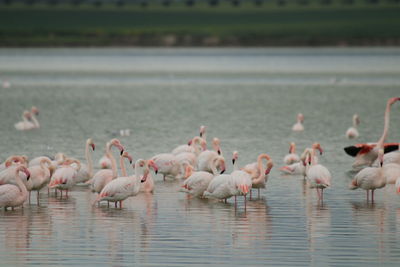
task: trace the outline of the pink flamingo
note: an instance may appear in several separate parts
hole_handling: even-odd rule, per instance
[[[118,139],[112,139],[107,143],[106,148],[106,154],[107,156],[110,160],[112,164],[111,166],[111,170],[109,169],[104,169],[100,170],[94,174],[93,178],[86,182],[86,184],[90,184],[91,186],[92,192],[95,192],[100,193],[106,184],[110,182],[110,181],[118,176],[116,161],[112,153],[111,149],[114,145],[116,147],[120,150],[120,154],[123,154],[124,148]]]
[[[4,162],[0,164],[0,172],[6,169],[7,168],[12,165],[22,165],[26,167],[27,167],[28,163],[27,165],[28,158],[25,156],[13,155],[9,157],[4,161]]]
[[[210,164],[215,158],[219,156],[223,158],[221,154],[220,143],[219,139],[218,138],[214,138],[212,144],[214,151],[210,150],[206,150],[200,153],[198,157],[198,170],[203,171],[213,172],[210,167],[211,166]]]
[[[318,195],[319,201],[323,202],[323,190],[331,185],[331,175],[328,169],[324,166],[315,162],[315,154],[316,148],[312,148],[314,149],[308,150],[306,152],[305,162],[303,164],[307,165],[306,168],[306,175],[308,179],[310,182],[310,188],[316,188],[317,193]]]
[[[384,174],[382,166],[383,164],[383,159],[384,151],[381,147],[378,151],[379,167],[368,167],[363,169],[357,174],[349,185],[349,189],[354,190],[358,188],[362,188],[362,189],[366,190],[367,196],[367,203],[369,200],[369,191],[371,191],[371,198],[374,203],[374,190],[385,187],[386,183],[386,178]]]
[[[27,167],[27,161],[26,156],[21,156],[13,155],[15,156],[10,156],[5,162],[4,164],[5,168],[4,170],[0,172],[0,184],[13,183],[15,170],[18,166],[22,166]],[[22,181],[26,181],[26,177],[22,171],[19,175]]]
[[[31,191],[37,191],[37,205],[39,205],[39,191],[43,188],[50,182],[51,174],[52,174],[54,170],[51,162],[49,159],[43,158],[39,166],[37,165],[29,167],[28,170],[30,173],[30,179],[26,184],[27,189],[29,192],[29,196],[28,200],[30,204],[31,201]]]
[[[135,162],[135,175],[130,176],[126,177],[119,177],[109,182],[102,190],[94,202],[93,205],[102,201],[106,201],[115,202],[115,206],[117,207],[117,202],[121,203],[120,204],[120,208],[122,208],[122,201],[126,199],[131,196],[134,196],[138,194],[140,190],[140,184],[146,181],[149,171],[148,165],[145,160],[140,159]]]
[[[301,113],[300,112],[297,116],[297,121],[292,127],[292,131],[303,131],[304,129],[303,123],[304,121],[304,115]]]
[[[378,155],[378,151],[380,147],[384,147],[384,152],[390,152],[399,149],[399,143],[384,143],[387,137],[389,128],[390,118],[390,111],[391,107],[395,102],[400,100],[400,97],[393,97],[388,100],[386,106],[384,120],[384,127],[382,135],[377,143],[372,143],[358,144],[354,146],[351,146],[344,148],[345,152],[351,156],[355,157],[355,160],[352,166],[355,170],[356,169],[365,165],[370,166],[376,159]]]
[[[195,137],[194,137],[189,141],[187,145],[181,145],[175,148],[171,153],[175,155],[177,155],[181,153],[187,152],[195,154],[197,157],[202,151],[206,150],[206,140],[198,136]]]
[[[182,185],[180,190],[181,192],[185,192],[194,197],[203,197],[204,192],[207,190],[208,186],[213,178],[214,178],[214,175],[208,172],[203,171],[199,171],[193,172],[193,168],[191,165],[187,165],[186,170],[185,180]]]
[[[35,128],[36,128],[34,123],[30,120],[32,120],[32,116],[30,112],[28,111],[24,111],[22,117],[22,121],[15,123],[14,125],[16,129],[22,131],[27,130],[31,130]]]
[[[273,162],[271,158],[268,154],[262,153],[257,158],[257,162],[254,162],[246,165],[240,170],[242,170],[249,174],[252,180],[252,186],[251,188],[257,188],[258,190],[258,197],[260,197],[260,188],[265,188],[265,185],[268,178],[268,174],[269,174],[273,166]],[[266,167],[264,167],[263,163],[263,159],[267,159]],[[252,193],[250,188],[250,198]]]
[[[296,153],[296,146],[294,142],[292,142],[290,143],[289,154],[286,155],[283,160],[286,165],[289,165],[298,162],[300,162],[300,158],[299,157]]]
[[[85,156],[87,164],[81,164],[81,167],[78,172],[76,178],[76,182],[79,183],[84,183],[86,182],[93,177],[93,163],[89,147],[91,147],[94,152],[95,148],[95,144],[94,144],[92,139],[90,138],[86,140],[85,151]]]
[[[62,197],[62,191],[65,190],[66,192],[66,196],[68,199],[68,190],[70,190],[76,183],[76,176],[81,166],[80,161],[76,159],[69,158],[64,161],[64,162],[54,173],[52,177],[48,186],[50,188],[54,188],[60,190],[61,194],[61,199]],[[74,167],[72,166],[75,162],[76,166]]]
[[[40,165],[41,160],[43,159],[47,159],[51,161],[53,167],[56,168],[64,162],[66,158],[65,154],[61,153],[57,153],[55,156],[54,160],[46,156],[41,156],[34,158],[33,159],[29,161],[29,167],[37,165]]]
[[[154,191],[154,181],[152,177],[151,173],[149,173],[145,181],[141,184],[140,191],[141,192],[149,193],[153,193]],[[148,160],[147,163],[148,167],[153,169],[156,175],[158,172],[158,167],[153,160]]]
[[[19,173],[20,171],[24,172],[29,181],[30,174],[28,170],[25,166],[17,166],[14,170],[14,177],[16,185],[12,184],[5,184],[0,186],[0,207],[4,207],[5,211],[10,206],[14,211],[14,207],[22,206],[25,201],[26,201],[28,194],[27,190],[20,177]]]
[[[346,137],[349,139],[355,139],[359,137],[359,133],[357,129],[357,127],[360,123],[359,115],[355,114],[353,116],[353,126],[349,128],[348,129],[346,132]]]

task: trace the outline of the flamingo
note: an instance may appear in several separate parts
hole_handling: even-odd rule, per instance
[[[193,196],[194,197],[203,197],[204,192],[206,191],[211,181],[214,177],[215,176],[211,173],[204,171],[199,171],[193,172],[193,168],[191,165],[187,165],[186,170],[185,180],[182,185],[180,190],[181,192],[185,192]]]
[[[286,174],[296,175],[300,174],[306,177],[306,170],[305,166],[307,166],[302,161],[298,162],[288,165],[284,166],[279,169],[280,171]],[[321,156],[323,152],[323,150],[319,143],[314,143],[312,146],[312,148],[305,148],[300,158],[300,159],[304,159],[306,154],[308,150],[313,149],[319,149]],[[319,159],[318,158],[315,154],[314,156],[314,160],[315,164],[318,164]]]
[[[289,165],[298,162],[300,162],[300,158],[299,157],[296,153],[296,146],[294,142],[292,142],[290,143],[289,154],[286,155],[283,160],[286,165]]]
[[[358,188],[362,188],[362,189],[366,190],[367,196],[367,203],[369,200],[369,191],[371,191],[371,198],[374,203],[374,190],[385,187],[386,183],[386,178],[384,174],[383,167],[382,169],[383,161],[384,149],[380,148],[378,151],[378,158],[380,163],[378,167],[368,167],[361,170],[353,179],[349,186],[349,189],[354,190]]]
[[[27,190],[20,177],[19,173],[20,171],[24,172],[29,181],[30,174],[28,170],[25,166],[17,166],[14,170],[14,177],[16,185],[12,184],[5,184],[0,186],[0,207],[4,207],[5,211],[9,206],[13,209],[15,207],[22,206],[25,201],[26,201],[28,194]]]
[[[80,161],[76,159],[71,158],[67,158],[63,163],[54,173],[51,178],[50,182],[48,186],[50,188],[54,188],[60,190],[61,194],[61,199],[62,197],[62,191],[65,190],[66,192],[66,196],[68,199],[68,190],[70,190],[76,183],[76,176],[81,166]],[[70,165],[74,164],[75,162],[76,166],[74,167]]]
[[[94,202],[93,205],[100,202],[104,200],[107,201],[115,202],[115,206],[117,207],[117,202],[121,203],[120,204],[120,208],[122,208],[122,201],[131,196],[134,196],[138,194],[140,190],[140,184],[146,181],[146,179],[149,173],[148,165],[144,159],[138,159],[135,163],[135,175],[130,176],[126,177],[119,177],[111,181],[103,188],[98,196]]]
[[[37,191],[37,205],[39,205],[39,191],[43,188],[49,183],[51,176],[52,172],[54,171],[52,163],[49,159],[43,158],[45,159],[42,159],[39,166],[37,165],[29,167],[28,170],[30,173],[30,179],[26,184],[27,189],[29,192],[29,202],[30,204],[31,195],[31,191]]]
[[[354,146],[344,147],[345,152],[351,156],[355,157],[355,161],[352,165],[353,169],[357,169],[365,165],[371,166],[376,159],[378,155],[377,153],[380,147],[383,147],[386,153],[399,149],[399,143],[390,143],[386,144],[384,143],[387,137],[389,128],[390,118],[390,111],[391,107],[395,102],[400,100],[400,97],[393,97],[388,100],[386,106],[384,118],[384,127],[382,135],[377,143],[372,143],[358,144]]]
[[[298,113],[297,117],[297,121],[292,127],[292,131],[303,131],[304,129],[303,123],[304,121],[304,115],[302,113]]]
[[[32,117],[31,113],[30,112],[25,110],[23,113],[22,117],[22,121],[15,123],[14,125],[16,129],[21,131],[26,130],[31,130],[35,128],[36,128],[34,123],[31,121]]]
[[[132,158],[127,151],[123,151],[123,152],[120,156],[120,163],[121,173],[123,177],[128,176],[127,174],[127,170],[126,170],[124,162],[124,158],[127,158],[128,159],[130,164],[132,164],[133,160]]]
[[[142,183],[140,188],[140,192],[151,193],[155,192],[154,191],[154,181],[152,177],[151,173],[149,173],[146,180]],[[158,172],[158,167],[155,163],[154,161],[150,160],[147,161],[148,166],[154,170],[156,175]]]
[[[197,157],[202,151],[206,150],[206,140],[198,136],[195,137],[194,137],[189,141],[187,145],[181,145],[175,148],[171,153],[175,155],[179,155],[178,154],[187,152],[195,154]]]
[[[43,159],[47,159],[51,161],[53,167],[54,165],[55,169],[57,166],[62,164],[65,161],[66,157],[64,153],[57,153],[54,158],[54,160],[53,161],[50,157],[44,156],[42,156],[36,157],[29,161],[29,167],[37,165],[40,165],[40,163],[42,160]]]
[[[210,168],[210,162],[214,160],[215,158],[219,156],[223,158],[221,155],[220,142],[218,138],[214,138],[212,144],[214,151],[210,150],[206,150],[200,153],[198,157],[198,170],[203,171],[207,171],[212,172],[212,170]]]
[[[106,154],[107,156],[110,160],[112,164],[111,165],[111,170],[109,169],[104,169],[100,170],[94,174],[94,176],[90,180],[86,182],[86,184],[90,184],[92,192],[95,192],[100,193],[106,184],[110,182],[110,181],[118,176],[116,161],[112,153],[111,148],[111,147],[115,146],[116,147],[120,150],[120,154],[122,154],[124,150],[124,147],[123,147],[118,139],[113,139],[106,143]]]
[[[359,115],[355,114],[353,116],[353,126],[349,128],[348,129],[346,132],[346,137],[349,139],[355,139],[359,137],[359,133],[357,129],[357,127],[360,123]]]
[[[251,178],[252,182],[252,186],[250,188],[250,199],[251,197],[251,188],[257,188],[258,192],[258,197],[260,197],[260,188],[265,188],[265,185],[268,178],[268,174],[269,174],[273,166],[273,162],[271,158],[268,154],[262,153],[257,158],[257,162],[255,162],[245,165],[241,170],[249,174]],[[262,160],[267,159],[266,167],[264,167]]]
[[[316,148],[312,148],[314,149],[308,150],[306,151],[306,155],[304,164],[309,163],[306,167],[306,175],[308,179],[310,182],[310,188],[316,188],[316,189],[318,196],[319,201],[323,202],[323,190],[331,185],[331,175],[328,169],[324,166],[315,162],[315,154]]]
[[[206,140],[206,129],[207,127],[203,125],[200,126],[200,131],[199,135],[202,139]]]
[[[76,183],[84,183],[86,182],[93,177],[93,163],[89,147],[91,147],[94,152],[95,148],[95,144],[94,144],[92,139],[90,138],[86,140],[85,151],[85,156],[87,164],[81,164],[81,167],[78,172],[76,178]]]

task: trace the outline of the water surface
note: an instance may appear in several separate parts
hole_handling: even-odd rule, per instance
[[[352,114],[359,113],[361,120],[359,142],[378,141],[383,127],[383,115],[386,99],[400,94],[400,48],[354,48],[286,49],[0,49],[0,79],[10,81],[12,87],[0,89],[0,115],[2,126],[0,130],[0,161],[12,154],[25,154],[31,157],[54,154],[59,151],[83,160],[85,138],[92,137],[99,148],[94,152],[95,163],[102,156],[104,144],[120,129],[132,129],[132,136],[119,138],[135,159],[149,157],[157,153],[167,152],[198,134],[199,125],[208,125],[208,142],[215,136],[221,139],[223,153],[229,163],[232,150],[239,150],[239,166],[254,161],[259,153],[267,152],[275,161],[266,189],[249,202],[245,211],[242,198],[236,211],[231,199],[228,204],[198,199],[189,199],[178,191],[181,180],[162,181],[161,175],[156,177],[156,189],[153,195],[141,194],[125,201],[123,209],[90,206],[94,196],[85,187],[76,187],[67,200],[41,193],[41,206],[25,204],[24,208],[0,213],[0,256],[3,265],[66,265],[89,264],[125,266],[186,266],[210,264],[214,266],[287,265],[396,265],[400,259],[400,203],[392,185],[376,192],[376,204],[366,204],[364,191],[348,191],[347,185],[354,174],[349,173],[352,159],[343,153],[343,147],[355,143],[345,139],[344,133],[351,124]],[[300,150],[316,141],[320,142],[326,152],[320,160],[332,173],[332,188],[326,190],[324,205],[319,204],[315,192],[307,187],[300,176],[281,176],[278,169],[291,141],[296,142]],[[12,125],[18,121],[23,110],[33,105],[39,106],[41,129],[18,133]],[[398,104],[393,105],[389,141],[399,141],[400,109]],[[305,114],[305,132],[293,134],[290,129],[299,111]]]

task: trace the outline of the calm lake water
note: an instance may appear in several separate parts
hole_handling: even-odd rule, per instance
[[[375,204],[366,203],[364,191],[351,191],[346,188],[354,174],[350,172],[352,159],[343,152],[343,147],[356,142],[346,140],[344,133],[351,124],[352,114],[359,113],[361,120],[359,142],[377,141],[382,132],[385,103],[389,97],[400,96],[400,48],[371,48],[273,49],[0,49],[0,80],[11,82],[11,88],[0,88],[0,162],[12,154],[25,154],[31,157],[59,152],[84,160],[84,143],[91,136],[97,145],[94,155],[95,163],[103,155],[105,143],[120,129],[130,128],[133,134],[119,139],[135,159],[146,158],[161,152],[168,152],[198,134],[199,125],[208,125],[208,142],[213,137],[220,137],[224,156],[229,164],[232,151],[239,150],[239,166],[255,161],[258,154],[266,151],[276,161],[266,188],[259,197],[250,201],[245,211],[242,198],[236,211],[231,198],[228,204],[198,199],[190,199],[178,191],[181,180],[162,181],[161,175],[156,177],[155,193],[151,195],[141,194],[126,201],[123,209],[90,206],[95,196],[84,187],[76,187],[66,200],[42,192],[40,206],[33,204],[11,211],[0,211],[0,265],[75,265],[80,264],[126,266],[195,266],[305,265],[397,265],[400,260],[400,201],[392,185],[377,191]],[[320,160],[332,173],[332,187],[326,191],[324,205],[318,204],[316,193],[304,185],[302,176],[284,176],[278,172],[290,141],[296,142],[300,151],[318,140],[326,152]],[[18,133],[14,128],[24,109],[29,109],[33,104],[39,107],[41,129]],[[400,141],[400,107],[398,103],[393,106],[389,141]],[[298,111],[305,115],[305,131],[301,133],[290,132]]]

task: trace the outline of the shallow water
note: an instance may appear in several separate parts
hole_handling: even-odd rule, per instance
[[[92,208],[90,204],[94,197],[85,187],[76,187],[66,200],[41,192],[41,206],[25,204],[24,208],[0,213],[0,257],[3,265],[64,265],[91,264],[125,266],[138,265],[142,266],[239,265],[358,265],[397,264],[400,259],[400,202],[391,185],[377,191],[375,204],[367,204],[364,191],[350,191],[346,187],[354,174],[349,172],[352,159],[343,153],[343,147],[356,142],[345,139],[344,133],[351,124],[352,114],[359,113],[361,120],[359,142],[378,141],[383,127],[383,113],[387,98],[400,95],[400,48],[356,48],[272,49],[0,49],[0,79],[10,81],[12,87],[0,89],[0,115],[2,126],[0,130],[0,161],[12,154],[24,154],[33,157],[44,154],[53,155],[59,151],[83,160],[85,139],[92,136],[98,148],[94,154],[95,162],[102,156],[104,143],[120,129],[132,129],[132,136],[119,138],[135,159],[149,157],[157,153],[169,151],[198,134],[199,125],[208,125],[208,142],[214,135],[221,139],[223,153],[229,163],[232,150],[239,150],[239,166],[254,161],[259,153],[266,152],[276,161],[266,188],[259,197],[249,201],[245,211],[242,198],[236,211],[230,199],[228,204],[198,199],[189,199],[182,193],[177,192],[181,181],[164,181],[157,175],[154,195],[141,194],[125,201],[123,210],[103,206]],[[326,151],[320,160],[333,174],[332,187],[326,191],[324,205],[318,204],[316,193],[304,184],[302,177],[281,175],[278,169],[291,141],[296,141],[299,151],[318,140]],[[20,118],[22,111],[33,105],[39,106],[41,129],[18,133],[13,126]],[[398,103],[393,106],[389,141],[399,141],[400,109]],[[299,111],[305,114],[305,133],[292,133],[290,129]]]

